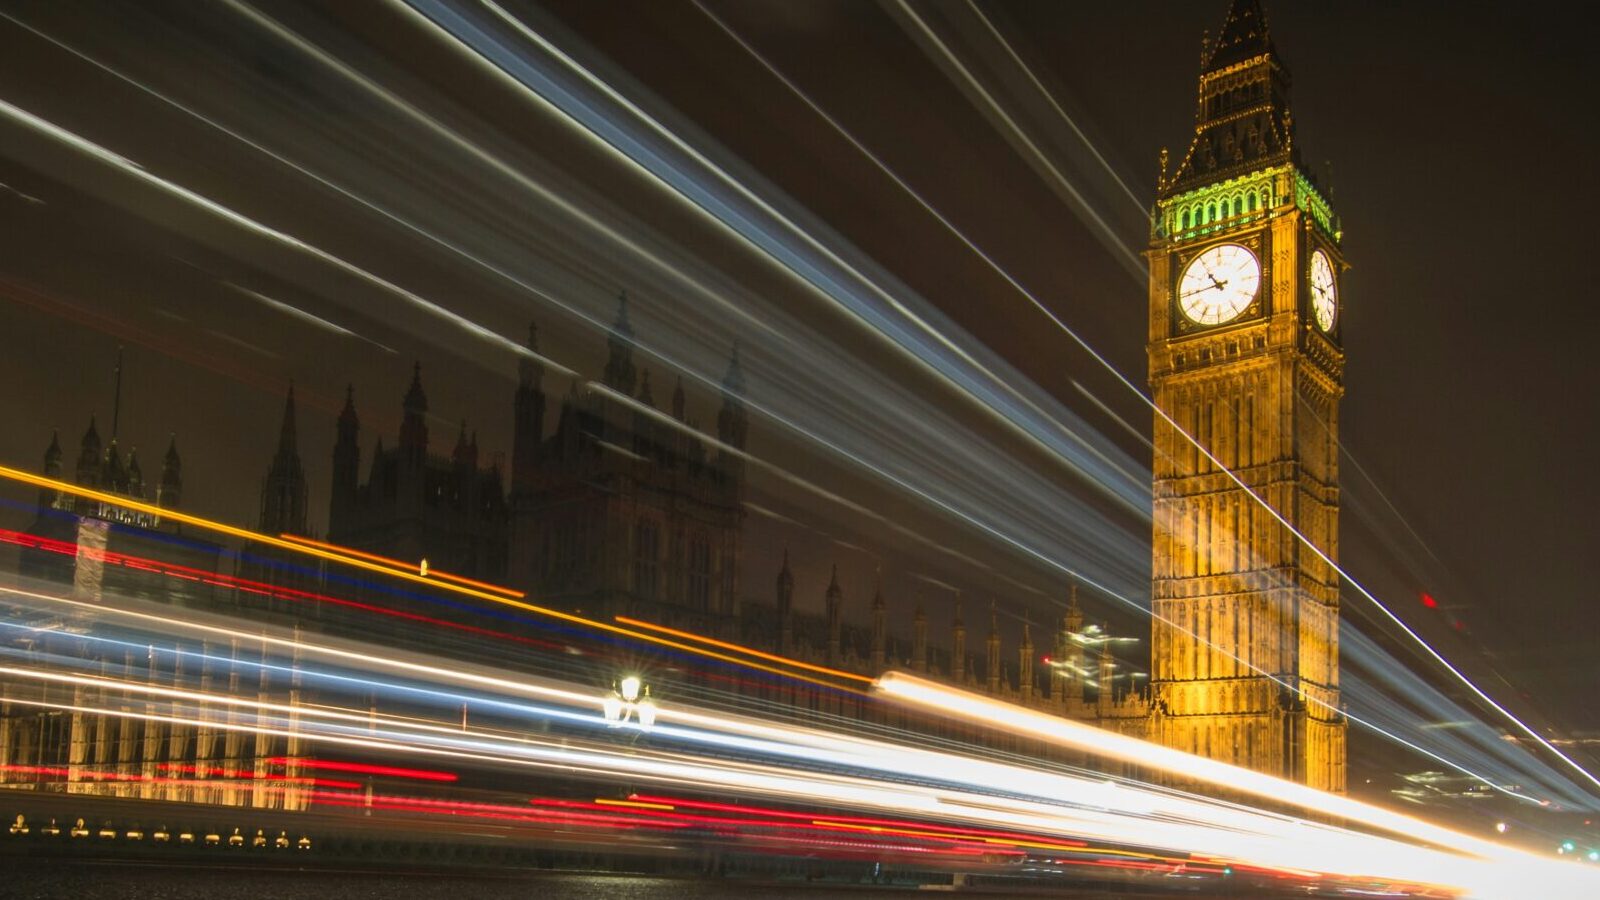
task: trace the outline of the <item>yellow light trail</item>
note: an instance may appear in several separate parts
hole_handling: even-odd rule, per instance
[[[744,645],[724,641],[695,633],[672,628],[618,614],[614,619],[620,623],[685,639],[779,663],[837,677],[869,684],[873,683],[874,679],[866,676],[818,665],[763,651]]]
[[[319,710],[90,675],[5,668],[0,674],[123,690],[147,697],[218,703],[289,716],[288,726],[222,722],[200,715],[178,716],[136,712],[113,705],[46,703],[16,697],[11,700],[22,705],[250,731],[387,750],[676,783],[719,792],[732,788],[757,794],[994,825],[1039,834],[1040,849],[1055,849],[1048,835],[1069,834],[1129,846],[1160,847],[1255,863],[1282,871],[1312,871],[1413,882],[1490,885],[1499,896],[1523,896],[1500,888],[1538,876],[1543,897],[1555,897],[1563,879],[1593,890],[1597,873],[1585,867],[1552,863],[1523,854],[1487,861],[1250,809],[1061,776],[1041,769],[991,763],[978,758],[838,737],[831,740],[854,749],[854,759],[815,758],[816,763],[865,765],[884,747],[899,754],[872,767],[908,782],[723,758],[643,747],[597,749],[457,726],[397,720],[362,710]],[[592,705],[598,701],[591,693],[556,689],[262,635],[238,634],[242,637],[294,648],[303,655],[322,654],[548,696],[557,695]],[[73,601],[58,601],[109,618],[141,618],[192,632],[226,633],[226,629]],[[373,733],[360,736],[325,732],[321,720],[346,721]],[[703,715],[695,717],[724,731],[741,731],[740,720]],[[806,743],[826,736],[800,729],[764,727]],[[925,784],[929,778],[970,783],[985,793]]]
[[[797,679],[837,690],[866,695],[865,691],[667,639],[471,587],[437,580],[410,569],[401,569],[221,522],[9,467],[0,464],[0,477],[193,526],[244,540],[260,542],[274,547],[518,609],[577,625],[785,677]]]
[[[221,721],[207,717],[131,711],[125,708],[77,703],[51,703],[15,698],[18,705],[296,738],[394,752],[608,775],[626,774],[630,778],[689,785],[708,790],[725,790],[730,784],[763,795],[923,815],[1032,830],[1081,832],[1087,830],[1110,842],[1184,848],[1184,838],[1204,844],[1208,856],[1245,860],[1280,871],[1306,871],[1313,851],[1320,859],[1319,873],[1433,884],[1457,882],[1452,869],[1471,867],[1472,861],[1416,848],[1403,848],[1386,840],[1351,833],[1345,841],[1325,842],[1314,849],[1295,846],[1303,837],[1297,833],[1244,835],[1205,825],[1180,825],[1107,814],[1098,827],[1088,820],[1062,817],[1067,810],[1021,801],[1013,813],[961,801],[966,795],[883,781],[767,767],[730,766],[719,760],[676,761],[668,758],[540,746],[528,739],[479,750],[405,743],[391,737],[359,737],[304,732],[303,728]],[[1126,819],[1120,830],[1107,830],[1104,824]],[[1381,864],[1372,858],[1383,847]]]
[[[890,672],[877,679],[877,688],[887,695],[948,716],[967,718],[1114,759],[1208,783],[1228,791],[1238,791],[1330,816],[1491,859],[1519,859],[1527,855],[1521,851],[1439,826],[1410,816],[1255,771],[980,696],[900,672]]]
[[[596,798],[593,802],[600,805],[637,808],[665,811],[673,811],[677,808],[670,804],[648,802],[642,801],[612,799],[607,798]]]
[[[337,544],[317,540],[289,533],[280,533],[279,537],[285,540],[352,557],[389,565],[397,572],[408,572],[414,569],[420,571],[419,565]],[[443,571],[431,566],[426,570],[429,577],[446,580],[470,587],[491,591],[517,599],[525,597],[524,592]]]

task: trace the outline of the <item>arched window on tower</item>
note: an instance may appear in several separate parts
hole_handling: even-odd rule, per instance
[[[634,590],[637,596],[644,599],[656,600],[659,580],[659,531],[655,523],[649,520],[641,520],[635,525],[634,542]]]
[[[1187,230],[1193,227],[1193,209],[1187,209],[1183,211],[1182,218],[1182,229]]]
[[[1248,197],[1247,211],[1252,213],[1256,211],[1258,207],[1257,195],[1252,192]]]

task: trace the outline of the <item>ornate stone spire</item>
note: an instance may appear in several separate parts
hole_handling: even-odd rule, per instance
[[[353,385],[348,385],[345,403],[338,417],[336,428],[336,441],[333,449],[332,482],[330,505],[329,534],[335,541],[344,536],[354,513],[358,491],[360,458],[359,441],[359,421],[353,401]]]
[[[1069,586],[1068,608],[1062,620],[1062,627],[1057,639],[1055,659],[1059,666],[1051,681],[1063,684],[1063,693],[1068,700],[1083,700],[1084,647],[1077,637],[1083,630],[1083,615],[1078,603],[1078,589],[1076,583]]]
[[[144,486],[141,467],[137,457],[137,447],[132,447],[130,451],[126,472],[126,491],[130,497],[144,499]]]
[[[744,401],[746,385],[742,368],[740,347],[735,343],[722,384],[723,403],[718,416],[718,438],[724,443],[742,450],[746,445],[748,422]]]
[[[164,456],[159,485],[157,489],[157,505],[165,509],[178,509],[181,503],[182,489],[181,458],[176,448],[175,433],[169,436],[169,446]]]
[[[399,446],[403,457],[420,466],[426,455],[428,440],[428,431],[425,421],[428,405],[427,398],[420,381],[420,360],[414,364],[413,379],[403,401],[403,416],[399,438]]]
[[[1215,71],[1255,57],[1274,52],[1266,17],[1258,0],[1233,0],[1218,37],[1210,47],[1210,54],[1205,64],[1206,71]]]
[[[512,461],[512,485],[514,494],[522,495],[531,492],[536,486],[539,448],[543,438],[546,396],[541,389],[545,368],[538,355],[537,326],[530,323],[526,345],[527,352],[519,360],[519,381],[514,400],[514,411]]]
[[[792,656],[794,652],[794,632],[793,609],[794,578],[791,572],[789,562],[789,555],[787,547],[784,552],[783,563],[776,580],[776,602],[780,633],[779,648],[780,655]]]
[[[76,480],[78,484],[89,487],[100,486],[103,448],[96,424],[95,416],[91,416],[91,420],[80,442],[80,453],[76,467]]]
[[[604,384],[625,396],[633,396],[636,388],[636,373],[632,356],[634,333],[628,316],[628,297],[625,291],[620,294],[616,318],[608,333],[608,359],[603,376]]]
[[[292,383],[287,392],[277,448],[261,488],[260,527],[263,533],[274,535],[282,533],[305,534],[307,530],[307,505],[308,489],[297,447],[297,432],[294,389]]]
[[[1234,0],[1217,41],[1208,44],[1204,52],[1194,139],[1171,177],[1161,181],[1162,198],[1271,166],[1291,162],[1293,119],[1289,109],[1290,76],[1277,56],[1258,0]],[[1215,220],[1225,219],[1234,214],[1230,208],[1229,215],[1218,215]]]

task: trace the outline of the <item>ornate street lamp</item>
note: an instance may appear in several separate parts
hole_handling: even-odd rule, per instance
[[[651,728],[656,720],[657,708],[650,696],[649,687],[643,684],[639,677],[631,675],[623,678],[617,685],[602,701],[602,713],[612,727],[619,727],[635,719],[639,726],[646,729]]]

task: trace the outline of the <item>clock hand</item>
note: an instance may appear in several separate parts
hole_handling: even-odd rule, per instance
[[[1180,299],[1188,297],[1200,293],[1223,289],[1219,283],[1217,286],[1204,286],[1180,293]]]

